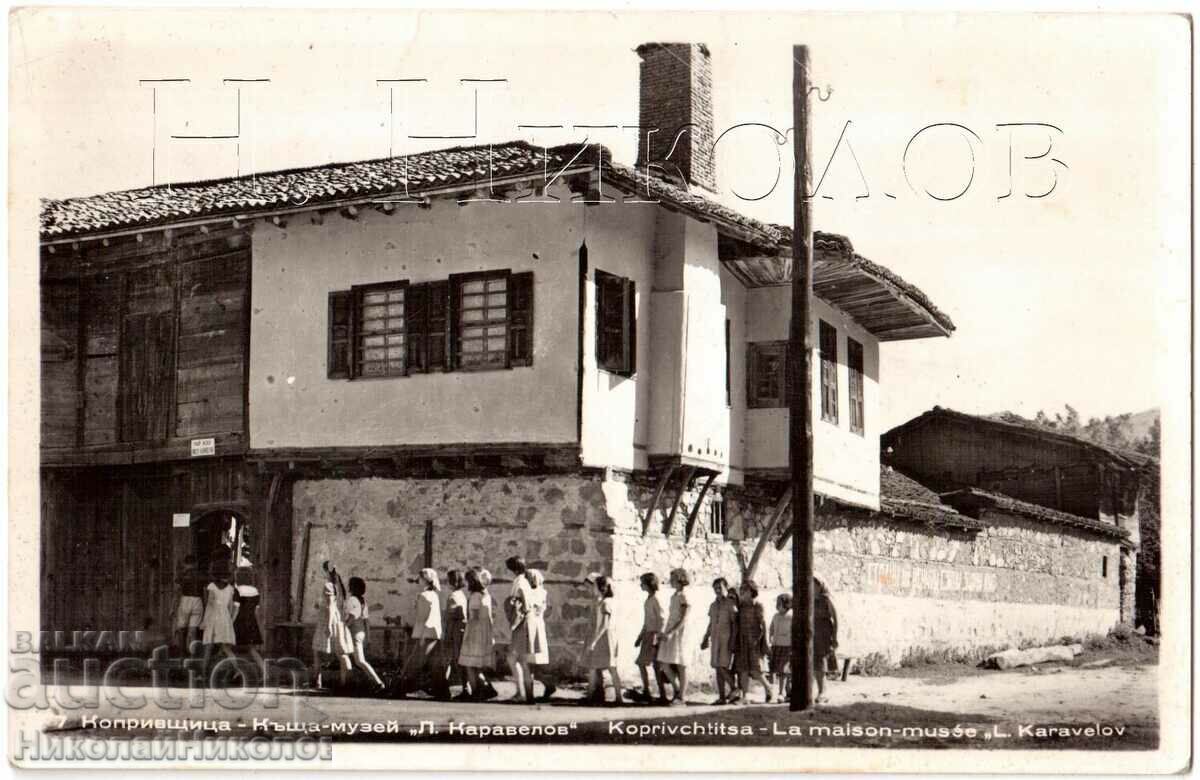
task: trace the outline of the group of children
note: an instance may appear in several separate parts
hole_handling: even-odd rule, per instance
[[[197,641],[201,644],[206,669],[211,662],[214,652],[236,661],[240,652],[247,653],[260,673],[265,675],[265,665],[259,649],[264,643],[256,612],[261,595],[251,581],[253,574],[247,569],[235,569],[231,561],[223,559],[213,564],[207,577],[200,571],[192,554],[184,558],[184,571],[180,579],[180,595],[177,605],[175,621],[176,646],[193,655]]]
[[[708,623],[700,648],[710,650],[710,663],[715,671],[718,705],[744,700],[752,680],[763,686],[766,703],[775,698],[764,674],[762,660],[766,657],[780,697],[787,696],[790,689],[790,662],[792,621],[790,593],[780,594],[776,601],[776,613],[767,627],[757,585],[750,579],[744,580],[735,591],[722,576],[712,582],[715,597],[708,611]],[[642,689],[628,694],[635,702],[684,705],[687,686],[686,650],[682,641],[690,609],[685,590],[691,581],[686,569],[672,570],[669,581],[674,590],[665,621],[657,593],[660,584],[655,573],[644,573],[640,579],[645,596],[643,627],[635,643],[640,649],[636,662],[641,673]],[[836,646],[836,613],[826,587],[815,580],[814,617],[814,674],[818,687],[818,703],[824,702],[824,666]],[[650,680],[652,669],[658,688],[658,696],[652,698]],[[612,671],[616,691],[621,690],[615,667]],[[668,698],[666,686],[670,684],[674,693]]]
[[[545,689],[542,698],[548,698],[556,691],[553,682],[541,671],[549,662],[549,643],[545,626],[546,594],[542,572],[528,568],[519,556],[505,562],[513,577],[513,588],[499,616],[489,590],[493,577],[484,567],[446,571],[448,590],[444,609],[441,604],[441,581],[436,569],[423,568],[416,579],[420,587],[414,602],[412,630],[399,674],[386,685],[367,661],[365,656],[368,610],[364,600],[365,584],[360,578],[351,577],[347,598],[333,565],[324,564],[327,577],[321,621],[314,635],[314,673],[317,687],[321,686],[321,657],[334,655],[339,661],[339,685],[344,687],[353,664],[368,675],[377,694],[400,699],[420,689],[439,699],[450,699],[452,685],[461,685],[460,700],[490,700],[499,695],[487,676],[495,661],[495,623],[502,618],[508,621],[512,636],[510,659],[517,681],[516,700],[534,702],[534,682],[540,677]]]
[[[400,699],[421,688],[439,700],[451,698],[451,685],[461,685],[457,700],[490,700],[498,695],[487,674],[495,666],[495,621],[506,620],[512,636],[509,658],[517,684],[516,701],[534,703],[534,682],[544,683],[543,701],[557,689],[548,673],[549,641],[546,627],[547,597],[543,574],[515,556],[505,562],[513,577],[511,591],[499,612],[488,590],[493,578],[483,567],[446,571],[449,592],[442,607],[440,575],[431,567],[420,570],[411,635],[399,674],[387,685],[366,658],[369,618],[365,581],[351,576],[347,587],[333,565],[326,561],[321,617],[313,636],[313,680],[321,688],[323,658],[337,659],[339,687],[345,687],[353,667],[363,672],[377,694]],[[689,645],[685,637],[692,610],[685,592],[692,580],[684,568],[672,570],[668,582],[674,590],[665,613],[658,595],[659,579],[653,572],[640,575],[640,586],[645,595],[642,627],[635,641],[642,688],[624,693],[618,669],[618,643],[614,615],[614,593],[611,578],[590,573],[584,581],[595,590],[589,631],[580,661],[590,676],[586,704],[621,705],[625,696],[636,702],[678,706],[687,703]],[[776,600],[776,613],[767,625],[756,582],[747,578],[735,589],[721,576],[712,581],[714,596],[700,650],[709,650],[709,661],[715,671],[718,705],[746,700],[752,681],[763,687],[766,701],[789,692],[792,619],[791,594],[781,593]],[[235,647],[249,651],[261,669],[262,660],[256,648],[263,643],[256,616],[258,593],[253,587],[230,582],[231,566],[217,565],[203,590],[197,574],[183,581],[177,627],[186,633],[200,631],[207,658],[213,647],[236,659]],[[824,667],[836,645],[837,619],[828,591],[818,579],[814,599],[814,668],[819,702],[824,702]],[[607,700],[603,673],[608,672],[616,692],[613,702]],[[657,684],[657,696],[651,696],[651,676]],[[764,658],[771,681],[764,674]]]

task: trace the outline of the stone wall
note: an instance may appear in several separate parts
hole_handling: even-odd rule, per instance
[[[494,575],[491,593],[497,604],[497,640],[509,642],[499,603],[508,595],[511,580],[503,560],[517,554],[546,573],[549,604],[548,623],[556,665],[571,665],[585,638],[592,591],[581,582],[587,571],[609,572],[612,557],[611,530],[599,482],[585,477],[547,476],[498,479],[332,479],[297,481],[294,490],[294,572],[304,572],[303,622],[312,624],[316,619],[322,581],[320,562],[332,559],[347,580],[352,574],[365,578],[371,611],[373,654],[377,657],[395,650],[382,648],[382,628],[412,625],[417,572],[426,565],[426,534],[428,529],[433,566],[443,575],[447,569],[481,565]],[[308,523],[314,524],[307,568],[303,563],[303,539]]]
[[[315,621],[321,560],[334,559],[346,577],[354,573],[366,579],[374,626],[398,626],[411,622],[416,573],[425,565],[426,533],[437,570],[483,565],[497,577],[491,591],[498,604],[509,591],[503,559],[516,553],[547,573],[552,663],[562,671],[571,670],[588,634],[592,591],[581,582],[586,572],[597,571],[614,577],[620,667],[628,685],[636,679],[634,640],[641,626],[644,597],[638,582],[642,572],[655,572],[664,584],[658,595],[665,609],[672,593],[666,581],[672,568],[687,568],[693,581],[686,591],[692,609],[685,636],[692,679],[707,682],[712,672],[700,647],[715,576],[739,582],[772,507],[771,503],[713,489],[703,498],[691,540],[683,539],[688,516],[698,497],[698,485],[683,493],[669,537],[662,532],[677,491],[668,486],[643,537],[643,519],[653,500],[655,484],[639,477],[588,475],[479,479],[377,480],[301,480],[294,489],[295,571],[302,571],[303,537],[309,523],[314,524],[305,583],[304,621]],[[829,501],[817,513],[815,573],[830,589],[839,612],[841,650],[856,657],[878,652],[895,663],[916,650],[963,649],[1104,632],[1118,620],[1120,598],[1118,545],[1077,531],[1047,526],[1005,513],[987,512],[982,519],[990,526],[978,533],[940,529],[857,510],[839,510]],[[779,551],[769,542],[754,575],[769,620],[777,594],[791,589],[790,548]],[[712,503],[724,499],[728,518],[728,536],[708,532]],[[1101,557],[1108,556],[1108,577],[1101,576]],[[497,640],[507,643],[507,630],[500,625]]]

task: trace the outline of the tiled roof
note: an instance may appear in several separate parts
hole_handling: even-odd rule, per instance
[[[881,497],[922,502],[936,505],[942,503],[937,493],[891,467],[886,465],[880,466]]]
[[[940,495],[942,500],[968,513],[977,514],[980,507],[992,508],[1011,513],[1054,524],[1084,529],[1116,539],[1127,539],[1129,532],[1114,524],[1071,514],[1016,499],[1006,495],[972,488],[968,488]]]
[[[416,196],[436,190],[509,178],[539,178],[559,172],[567,165],[583,170],[595,168],[602,159],[601,181],[645,200],[658,201],[667,207],[719,225],[726,232],[766,255],[791,257],[792,228],[762,222],[647,172],[613,162],[606,148],[580,150],[579,144],[542,148],[522,141],[446,149],[403,156],[269,172],[244,177],[164,185],[71,198],[42,200],[39,229],[43,240],[52,241],[138,228],[151,228],[226,215],[235,216],[388,197]],[[856,254],[847,237],[815,232],[814,247],[836,255],[839,266],[852,266],[859,272],[884,281],[925,309],[947,332],[955,325],[928,300],[924,293],[889,270]]]
[[[918,427],[935,418],[939,417],[988,426],[998,431],[1007,431],[1033,435],[1048,441],[1080,447],[1096,455],[1113,464],[1130,468],[1137,468],[1146,464],[1150,458],[1141,454],[1102,445],[1077,436],[1047,429],[1037,426],[1028,421],[1019,422],[1009,418],[1001,419],[991,416],[969,414],[938,406],[936,406],[922,414],[886,432],[882,437],[885,447],[892,438],[904,432]]]
[[[880,510],[882,514],[906,520],[913,520],[937,526],[955,527],[973,530],[980,530],[986,527],[984,523],[961,514],[953,508],[943,503],[936,493],[888,466],[881,464],[880,477]]]
[[[233,215],[358,198],[418,192],[489,179],[489,161],[492,179],[541,172],[547,164],[556,172],[572,158],[558,148],[544,149],[521,141],[491,146],[460,147],[404,156],[270,172],[245,177],[156,186],[59,200],[43,199],[41,213],[41,234],[44,239],[78,236],[131,227],[147,227],[223,214]]]

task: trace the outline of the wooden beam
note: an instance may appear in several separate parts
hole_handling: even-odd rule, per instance
[[[693,478],[697,470],[697,466],[690,466],[685,476],[681,482],[670,512],[664,526],[664,536],[669,536],[673,527],[673,522],[684,493],[687,489]]]
[[[710,487],[717,476],[717,472],[714,471],[709,473],[695,502],[689,513],[685,528],[685,543],[690,540],[699,510],[705,496]]]
[[[761,532],[753,554],[744,574],[744,579],[752,579],[766,546],[792,502],[793,494],[790,484],[781,495],[772,511],[768,524]]]
[[[651,504],[643,520],[643,526],[642,535],[645,536],[649,529],[653,516],[657,509],[663,492],[668,482],[678,466],[671,464],[663,473],[656,488]]]

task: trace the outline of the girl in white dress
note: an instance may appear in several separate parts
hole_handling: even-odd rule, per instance
[[[535,667],[548,665],[549,661],[549,649],[545,618],[547,603],[547,592],[544,586],[544,575],[538,569],[528,569],[524,576],[529,586],[521,590],[518,621],[512,628],[512,642],[514,663],[521,670],[515,678],[523,682],[524,702],[535,703],[534,689]],[[542,678],[546,698],[552,696],[557,687],[550,680]]]
[[[670,705],[679,706],[686,704],[685,698],[687,687],[686,659],[684,642],[689,606],[684,590],[690,583],[690,578],[686,569],[678,568],[671,572],[670,581],[675,591],[670,601],[667,625],[663,633],[658,652],[658,659],[676,691]]]
[[[322,655],[332,655],[337,659],[339,667],[339,686],[344,686],[348,680],[353,650],[353,641],[342,619],[337,583],[339,579],[327,562],[323,565],[330,579],[324,585],[322,606],[317,624],[314,628],[312,649],[316,689],[322,686]]]
[[[233,621],[237,606],[235,600],[235,589],[230,580],[232,566],[227,562],[219,562],[212,567],[212,580],[207,585],[205,591],[205,610],[201,624],[205,663],[207,669],[214,647],[218,648],[225,657],[237,661],[232,647],[236,642],[236,634]]]

